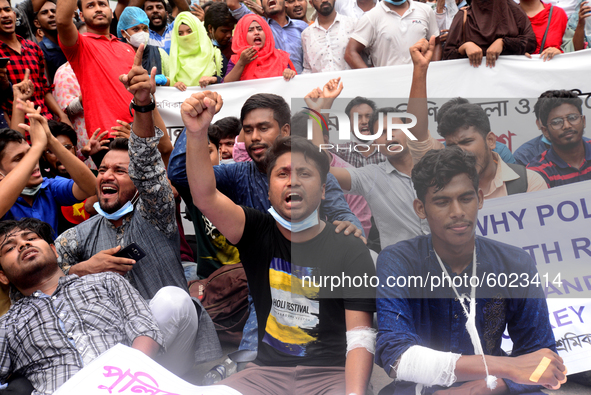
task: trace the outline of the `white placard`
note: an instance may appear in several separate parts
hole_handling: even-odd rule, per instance
[[[212,386],[202,387],[193,385],[183,380],[170,372],[140,351],[119,344],[101,355],[75,375],[56,391],[54,395],[70,395],[74,394],[95,395],[107,395],[112,394],[131,395],[142,393],[156,395],[241,395],[241,393],[227,386]]]

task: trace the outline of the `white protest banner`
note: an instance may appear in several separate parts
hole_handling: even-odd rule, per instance
[[[212,386],[202,387],[193,385],[181,379],[161,366],[142,352],[123,345],[119,344],[101,355],[71,378],[53,394],[58,395],[69,395],[76,394],[93,395],[116,394],[131,395],[140,393],[166,395],[241,395],[241,393],[227,386]]]
[[[481,104],[490,116],[492,131],[513,151],[524,142],[539,135],[533,112],[535,101],[543,91],[554,89],[579,89],[583,92],[591,92],[591,78],[588,66],[591,62],[591,49],[578,52],[558,55],[550,61],[544,62],[535,56],[533,60],[522,56],[502,56],[493,69],[483,66],[472,68],[467,59],[431,63],[428,74],[428,96],[430,100],[430,129],[436,137],[435,119],[438,108],[449,98],[461,96]],[[358,95],[374,99],[379,106],[397,106],[405,101],[409,94],[412,74],[412,64],[388,67],[299,75],[287,83],[281,77],[208,86],[205,90],[219,91],[224,100],[224,106],[214,120],[228,116],[240,116],[240,109],[247,98],[256,93],[274,93],[282,96],[292,107],[292,113],[300,111],[304,105],[303,100],[291,102],[303,97],[316,87],[321,87],[331,78],[341,77],[344,87],[340,97],[350,99]],[[174,142],[181,130],[180,104],[193,93],[204,89],[192,87],[183,93],[174,87],[158,87],[156,94],[157,104]],[[335,110],[343,110],[347,102],[338,106],[335,102]],[[585,109],[591,108],[591,100],[585,100]],[[337,142],[336,136],[331,135],[331,140]]]
[[[589,230],[591,226],[591,181],[586,181],[537,192],[514,195],[502,198],[485,201],[483,209],[479,213],[477,234],[522,248],[532,256],[536,263],[540,276],[533,281],[538,282],[546,292],[551,322],[559,353],[564,360],[570,374],[591,370],[591,298],[591,234]],[[503,349],[511,349],[511,342],[503,342]],[[508,287],[512,279],[508,272]],[[515,285],[520,285],[521,278]]]

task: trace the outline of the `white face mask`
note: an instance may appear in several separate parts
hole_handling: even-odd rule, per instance
[[[147,45],[149,37],[149,33],[147,32],[142,31],[142,32],[135,33],[134,35],[130,36],[128,35],[127,41],[134,47],[138,49],[141,44]]]

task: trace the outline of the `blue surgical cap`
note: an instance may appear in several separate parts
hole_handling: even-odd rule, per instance
[[[117,26],[117,37],[122,38],[121,30],[126,30],[130,28],[134,27],[140,24],[144,24],[149,26],[149,20],[147,14],[141,8],[135,7],[126,7],[120,16]]]

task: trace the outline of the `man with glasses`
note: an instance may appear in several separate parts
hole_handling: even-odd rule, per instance
[[[528,169],[538,172],[545,180],[549,188],[591,179],[591,143],[583,139],[584,130],[586,122],[585,117],[582,113],[582,101],[577,94],[570,91],[561,91],[561,98],[553,97],[544,99],[540,106],[540,119],[542,124],[541,128],[552,144],[550,148],[533,159],[528,165]]]

